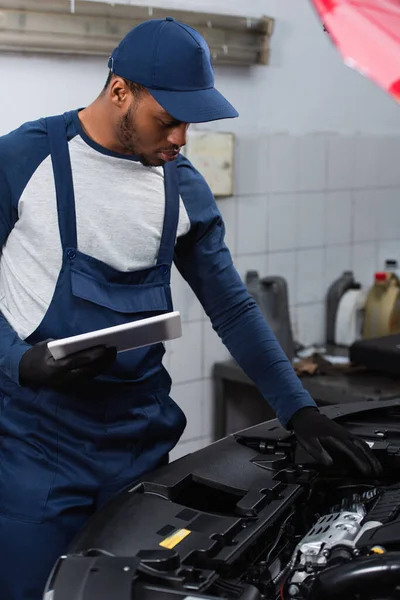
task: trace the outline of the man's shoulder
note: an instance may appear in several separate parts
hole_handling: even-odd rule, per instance
[[[13,195],[18,197],[33,174],[50,153],[47,130],[46,118],[39,118],[39,119],[26,122],[21,125],[17,128],[4,135],[0,136],[0,168],[11,189],[14,193]],[[67,117],[66,122],[66,127],[68,124],[68,117],[71,113],[64,113]]]
[[[177,159],[178,177],[180,194],[186,206],[194,208],[194,206],[198,210],[207,206],[214,205],[215,201],[213,194],[203,175],[196,169],[188,158],[180,154]]]
[[[15,129],[1,136],[0,137],[0,156],[2,164],[6,164],[10,161],[21,160],[21,157],[26,157],[31,152],[39,156],[44,153],[49,153],[46,118],[43,117],[38,119],[25,122]],[[71,122],[74,111],[70,111],[58,116],[65,118],[66,130]]]
[[[14,180],[29,180],[39,165],[46,157],[49,153],[49,147],[48,143],[45,119],[42,118],[37,120],[26,122],[17,128],[6,134],[0,137],[0,167],[9,183],[10,187],[14,188]]]
[[[30,145],[35,145],[40,143],[47,139],[47,134],[45,120],[46,119],[42,118],[33,121],[25,122],[17,128],[4,135],[0,136],[0,152],[3,158],[7,159],[7,156],[16,152],[20,152],[21,148],[25,148]]]
[[[45,122],[44,118],[28,122],[0,137],[0,168],[2,180],[10,191],[13,202],[17,202],[24,188],[40,164],[46,157],[49,153]]]
[[[204,178],[198,170],[194,166],[188,158],[182,154],[179,154],[176,160],[178,171],[179,181],[180,185],[185,184],[190,184],[194,183],[203,184],[207,185]]]

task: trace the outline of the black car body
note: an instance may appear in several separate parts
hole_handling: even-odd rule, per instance
[[[366,441],[383,464],[384,474],[379,480],[366,480],[354,473],[320,468],[298,445],[294,437],[273,420],[237,433],[159,469],[117,495],[94,516],[73,544],[68,555],[59,560],[48,583],[46,600],[205,600],[224,598],[241,600],[310,599],[340,599],[386,600],[399,597],[400,581],[400,399],[330,407],[323,411]]]

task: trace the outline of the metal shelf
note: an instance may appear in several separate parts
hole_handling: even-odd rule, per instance
[[[0,51],[109,56],[112,50],[124,35],[137,24],[150,18],[161,18],[171,16],[196,28],[204,37],[209,45],[212,58],[214,64],[248,66],[258,64],[265,65],[269,63],[269,43],[274,27],[274,20],[266,16],[260,19],[225,15],[142,7],[129,4],[112,4],[83,0],[76,0],[72,5],[70,0],[0,0]]]

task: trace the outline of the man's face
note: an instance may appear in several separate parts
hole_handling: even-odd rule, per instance
[[[182,146],[186,145],[186,135],[189,125],[174,119],[163,109],[149,93],[145,93],[137,98],[131,95],[127,97],[127,105],[121,109],[125,112],[120,114],[116,125],[116,135],[119,143],[126,153],[138,155],[142,163],[146,166],[161,166],[167,162],[176,159]]]

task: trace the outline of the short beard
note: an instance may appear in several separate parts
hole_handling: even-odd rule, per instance
[[[127,154],[137,155],[142,165],[149,167],[153,166],[143,154],[138,153],[137,146],[139,139],[135,126],[135,120],[134,115],[135,111],[135,107],[132,103],[124,116],[122,116],[118,124],[117,132],[118,140],[122,145]]]

